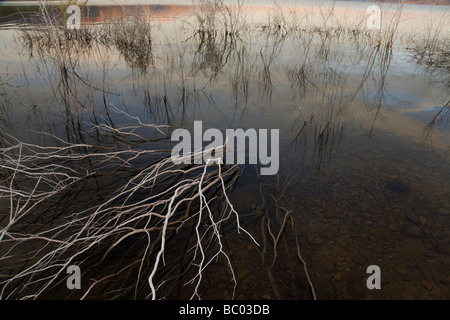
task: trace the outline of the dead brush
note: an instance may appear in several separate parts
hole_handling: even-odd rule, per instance
[[[140,129],[150,130],[166,137],[168,127],[139,122],[122,128],[114,128],[106,124],[93,126],[93,130],[100,131],[104,137],[102,141],[112,140],[111,145],[81,144],[69,143],[53,135],[44,134],[55,142],[48,146],[23,142],[5,133],[0,151],[1,165],[0,202],[10,204],[0,214],[0,247],[1,283],[0,298],[5,299],[34,299],[52,296],[52,292],[64,287],[64,276],[69,265],[77,265],[83,270],[84,288],[75,298],[114,298],[127,297],[156,299],[170,295],[175,286],[181,280],[191,288],[191,298],[200,297],[199,287],[210,264],[221,258],[231,270],[232,280],[236,283],[231,262],[225,251],[221,234],[223,225],[233,223],[238,232],[247,232],[240,226],[239,216],[227,196],[239,175],[239,167],[209,164],[189,166],[174,165],[166,150],[146,147],[150,140],[138,133]],[[117,254],[121,253],[122,258],[117,261]]]

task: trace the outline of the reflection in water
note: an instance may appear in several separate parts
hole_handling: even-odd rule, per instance
[[[403,5],[389,14],[383,30],[366,30],[359,15],[351,23],[331,9],[320,8],[318,18],[305,9],[274,7],[251,24],[244,6],[226,7],[220,2],[200,1],[191,6],[91,7],[81,30],[68,30],[58,23],[62,12],[50,9],[44,24],[34,16],[29,25],[14,32],[17,49],[7,47],[6,53],[19,51],[23,66],[13,74],[1,74],[1,191],[0,250],[2,298],[66,297],[71,298],[209,298],[272,299],[449,297],[448,281],[439,271],[449,262],[447,221],[450,207],[449,169],[445,153],[450,144],[447,127],[435,125],[449,120],[446,75],[423,90],[432,73],[423,78],[412,62],[401,59],[407,45],[421,43],[400,31]],[[208,128],[280,128],[282,163],[277,176],[261,177],[253,166],[174,166],[170,160],[170,134],[174,128],[191,128],[194,120],[201,119]],[[64,279],[67,265],[79,264],[86,287],[67,296]],[[377,263],[383,271],[383,291],[370,292],[364,287],[365,267]],[[398,111],[406,102],[413,111],[421,105],[440,105],[427,124],[422,117],[419,121]],[[435,138],[432,151],[422,141],[433,133]]]

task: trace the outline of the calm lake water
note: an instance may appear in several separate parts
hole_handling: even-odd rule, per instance
[[[201,120],[204,129],[280,129],[279,174],[267,177],[259,174],[260,165],[241,165],[229,185],[229,198],[240,217],[240,225],[249,233],[237,232],[236,222],[228,221],[221,226],[224,253],[211,259],[202,272],[201,283],[195,277],[200,253],[194,249],[196,220],[187,219],[167,241],[164,264],[156,274],[158,298],[247,299],[313,299],[311,284],[318,299],[450,299],[450,119],[449,6],[403,5],[400,17],[395,4],[382,5],[382,30],[367,30],[367,3],[342,1],[334,4],[309,1],[272,6],[270,2],[247,2],[244,7],[231,6],[227,12],[200,11],[187,1],[169,5],[113,5],[102,3],[81,8],[81,33],[67,33],[59,49],[49,39],[36,6],[0,6],[0,94],[2,165],[1,228],[5,228],[13,210],[7,188],[15,183],[18,189],[31,190],[26,177],[11,182],[13,168],[8,167],[8,142],[15,139],[42,146],[60,146],[62,142],[95,144],[99,153],[103,146],[124,144],[129,149],[149,150],[164,149],[167,154],[175,144],[165,135],[150,129],[132,130],[149,140],[138,146],[101,135],[102,125],[126,129],[144,123],[193,130],[194,121]],[[47,270],[7,282],[52,247],[45,239],[32,239],[15,247],[13,237],[5,236],[0,246],[0,269],[3,298],[22,298],[39,288],[39,280],[60,272],[56,281],[42,290],[40,297],[66,299],[91,298],[148,298],[151,292],[147,281],[159,247],[140,234],[120,242],[102,262],[107,247],[119,239],[120,234],[70,262],[81,267],[82,290],[68,290],[65,285],[65,271],[57,266],[64,254]],[[107,169],[81,187],[77,185],[34,209],[33,217],[15,224],[7,231],[17,237],[36,233],[45,238],[61,220],[106,201],[122,180],[126,181],[156,160],[145,158],[127,162],[133,169]],[[366,285],[369,265],[379,265],[381,272],[381,290],[369,290]],[[57,6],[48,10],[56,29],[64,33],[65,12]],[[144,187],[133,195],[134,204],[144,200],[151,191]],[[163,190],[178,180],[167,179],[156,186]],[[205,250],[215,250],[212,239],[205,237]],[[106,280],[90,292],[90,285],[106,276]],[[39,157],[37,169],[50,163]]]

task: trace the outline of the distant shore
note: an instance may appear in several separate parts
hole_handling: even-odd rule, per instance
[[[192,3],[192,0],[173,0],[169,2],[164,2],[155,0],[150,3],[148,0],[78,0],[77,2],[80,4],[87,2],[93,5],[100,5],[104,4],[115,5],[123,5],[144,4],[183,4]],[[427,5],[450,5],[450,0],[409,0],[402,2],[406,4]],[[8,0],[6,1],[1,1],[0,5],[9,5],[13,4],[18,5],[31,5],[36,3],[40,0]],[[341,2],[341,1],[352,2],[371,2],[376,3],[380,2],[385,3],[397,3],[401,1],[393,0],[381,0],[377,1],[365,0],[335,0]],[[71,0],[46,0],[45,3],[58,4],[64,4],[69,2]],[[294,3],[295,1],[291,0],[287,0],[279,3],[283,5],[285,4]],[[231,1],[226,1],[223,2],[233,2]]]

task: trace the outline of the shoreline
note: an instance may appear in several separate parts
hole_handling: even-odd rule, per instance
[[[306,12],[310,18],[310,22],[323,22],[321,19],[324,10],[332,12],[336,23],[345,25],[357,21],[363,21],[367,15],[367,7],[370,2],[354,1],[330,1],[318,2],[318,0],[304,0],[299,3],[294,3],[290,0],[277,7],[269,0],[256,1],[254,0],[244,0],[243,10],[253,18],[264,20],[267,15],[276,14],[279,9],[283,10],[287,14],[295,12]],[[450,6],[403,5],[401,8],[401,15],[399,27],[399,31],[407,32],[413,30],[417,35],[426,33],[427,27],[437,20],[442,21],[450,12]],[[141,0],[125,0],[120,5],[118,0],[88,0],[89,7],[95,7],[102,8],[103,16],[107,16],[120,14],[120,10],[125,9],[129,6],[138,5],[143,5]],[[165,19],[168,16],[178,16],[183,13],[176,7],[184,7],[182,11],[188,12],[187,8],[193,7],[192,0],[176,0],[171,3],[161,3],[161,0],[154,1],[146,1],[145,5],[158,7],[158,14]],[[400,7],[396,4],[381,3],[380,5],[382,12],[382,25],[387,26]],[[55,5],[63,3],[67,4],[67,1],[52,1],[50,5]],[[447,22],[441,26],[445,30],[449,30],[450,26]],[[236,3],[236,0],[224,2],[227,3]],[[0,6],[7,7],[3,1]],[[21,1],[17,3],[31,3]],[[113,13],[113,8],[118,8]],[[32,4],[37,5],[35,0]],[[85,0],[77,1],[83,3]]]
[[[362,5],[366,7],[371,4],[386,5],[399,5],[398,1],[383,1],[379,3],[375,1],[359,0],[328,0],[324,1],[312,0],[288,0],[278,4],[281,6],[296,6],[301,7],[307,5],[316,4],[322,6],[330,5],[334,3],[334,5],[339,7],[345,4],[354,5]],[[165,2],[160,0],[151,1],[145,0],[78,0],[79,6],[88,3],[93,6],[112,5],[128,6],[135,5],[192,5],[192,0],[173,0],[169,2]],[[409,0],[402,3],[409,6],[430,6],[434,7],[439,6],[445,7],[450,6],[450,0],[421,0],[415,1]],[[39,0],[32,0],[18,1],[10,0],[0,2],[0,6],[28,6],[39,5]],[[273,6],[273,1],[269,0],[256,1],[252,0],[248,1],[243,1],[244,6],[252,6],[257,3],[260,6]],[[58,5],[67,4],[70,0],[43,0],[48,5]],[[237,1],[227,0],[223,2],[228,5],[233,5]]]

